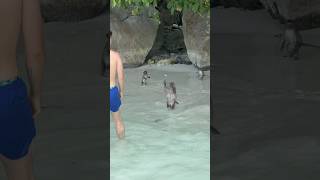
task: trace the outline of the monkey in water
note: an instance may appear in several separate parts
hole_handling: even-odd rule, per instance
[[[288,57],[293,58],[296,60],[299,59],[299,51],[302,45],[302,37],[300,33],[295,27],[293,23],[289,22],[281,38],[281,43],[280,50],[284,53],[284,57]]]
[[[199,80],[203,80],[205,75],[203,70],[199,70],[198,72],[198,76]]]
[[[175,105],[180,103],[177,102],[176,87],[174,82],[170,82],[168,86],[166,80],[164,80],[164,83],[163,81],[166,96],[167,100],[167,108],[171,109],[175,109]]]
[[[293,22],[289,21],[288,21],[286,25],[286,27],[283,33],[281,34],[276,35],[274,36],[280,38],[281,42],[280,47],[281,52],[285,53],[284,54],[284,57],[287,57],[294,58],[294,60],[298,60],[299,58],[299,51],[302,46],[320,48],[320,46],[315,45],[306,43],[304,43],[301,35],[299,31]]]
[[[144,71],[142,77],[141,85],[144,86],[142,85],[147,85],[147,79],[151,77],[150,76],[147,71]]]

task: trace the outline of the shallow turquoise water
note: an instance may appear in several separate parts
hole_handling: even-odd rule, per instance
[[[195,70],[192,66],[178,65],[170,65],[168,66],[148,66],[132,69],[126,69],[125,73],[126,79],[126,88],[125,97],[122,108],[122,115],[126,128],[126,136],[125,140],[118,140],[114,129],[114,125],[112,121],[110,123],[110,142],[111,148],[110,150],[111,180],[202,180],[210,180],[210,132],[209,128],[210,122],[210,101],[209,97],[210,80],[208,75],[203,81],[197,80]],[[166,73],[168,81],[174,80],[176,84],[179,103],[174,111],[166,109],[166,102],[162,84],[164,77]],[[151,79],[148,80],[148,85],[144,87],[140,85],[143,70],[147,70],[151,75]]]

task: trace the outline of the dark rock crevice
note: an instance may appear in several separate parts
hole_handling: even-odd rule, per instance
[[[164,59],[171,59],[171,63],[176,64],[191,64],[190,60],[188,59],[186,46],[185,45],[183,32],[181,28],[182,24],[182,12],[175,11],[173,15],[167,7],[167,3],[166,0],[158,1],[158,4],[156,8],[159,12],[160,22],[155,40],[153,45],[151,49],[145,59],[145,63],[156,63]]]

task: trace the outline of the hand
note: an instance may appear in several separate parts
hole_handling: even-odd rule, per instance
[[[35,97],[31,96],[30,99],[32,108],[32,112],[33,118],[35,118],[40,114],[41,110],[41,106],[40,97]]]

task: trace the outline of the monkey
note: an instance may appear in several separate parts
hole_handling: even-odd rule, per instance
[[[302,43],[302,37],[300,33],[295,27],[293,23],[290,22],[289,21],[281,39],[280,51],[284,52],[284,57],[288,57],[293,58],[296,60],[299,59],[299,51],[301,47]]]
[[[294,60],[298,60],[299,58],[299,51],[302,46],[306,46],[311,47],[320,48],[320,46],[304,43],[302,37],[300,33],[293,22],[292,21],[288,21],[286,25],[286,27],[283,33],[274,36],[280,38],[281,43],[280,46],[280,51],[284,53],[284,55],[282,56],[287,57],[294,58]]]
[[[174,82],[170,82],[168,86],[166,80],[164,80],[164,83],[163,81],[166,96],[167,100],[167,108],[169,109],[173,109],[171,110],[175,109],[175,105],[180,103],[177,102],[176,87]]]
[[[141,85],[144,86],[142,85],[147,85],[147,79],[151,77],[150,76],[147,71],[144,71],[142,77]]]
[[[198,76],[199,80],[203,80],[203,79],[205,75],[204,76],[204,71],[200,70],[198,72]]]

